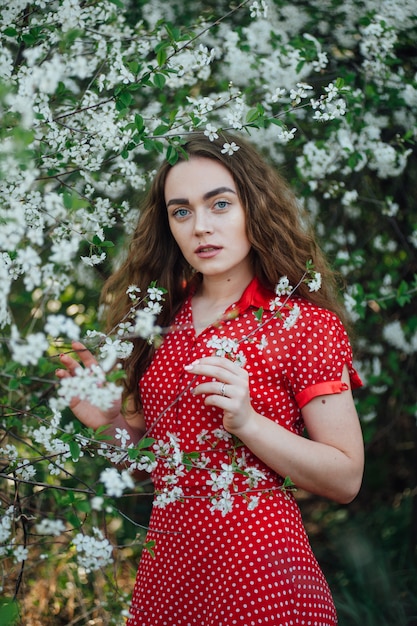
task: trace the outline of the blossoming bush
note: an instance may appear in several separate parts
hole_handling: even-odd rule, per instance
[[[369,512],[380,499],[398,510],[409,506],[416,477],[408,462],[416,440],[417,265],[416,156],[417,89],[415,1],[304,0],[249,0],[232,5],[224,0],[209,3],[174,1],[82,0],[16,0],[0,6],[0,328],[2,333],[0,447],[0,556],[4,579],[0,623],[16,622],[27,614],[22,591],[31,599],[31,581],[39,569],[46,578],[54,573],[53,593],[38,611],[42,624],[87,623],[122,624],[146,525],[149,489],[131,476],[133,470],[150,471],[158,457],[178,460],[176,468],[194,461],[182,457],[178,441],[154,442],[149,436],[133,449],[124,431],[118,433],[119,446],[108,445],[105,432],[82,428],[65,407],[73,394],[82,395],[106,409],[117,396],[120,371],[111,367],[130,352],[130,335],[158,335],[154,320],[164,297],[155,284],[143,295],[131,287],[132,313],[111,336],[102,336],[97,304],[101,283],[123,255],[123,243],[136,222],[138,202],[162,157],[175,164],[187,133],[198,128],[213,140],[225,129],[248,135],[287,176],[316,228],[318,238],[346,283],[342,294],[351,319],[359,369],[367,387],[356,396],[369,456],[361,506]],[[73,339],[83,339],[96,354],[101,366],[60,385],[54,377],[58,353],[68,350]],[[232,484],[229,466],[212,472],[213,489]],[[157,500],[158,506],[175,497],[175,483]],[[233,154],[240,146],[225,142],[223,151]],[[345,509],[333,513],[333,523],[347,516]],[[117,465],[123,458],[130,461],[130,470]]]

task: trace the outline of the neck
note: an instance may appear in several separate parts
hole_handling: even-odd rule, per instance
[[[196,295],[203,300],[210,306],[227,306],[238,300],[247,286],[253,278],[253,272],[247,272],[244,276],[234,277],[204,276],[199,290]]]

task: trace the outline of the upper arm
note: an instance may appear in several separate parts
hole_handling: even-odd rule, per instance
[[[133,396],[129,396],[126,401],[124,406],[123,415],[124,419],[130,428],[132,428],[138,431],[143,434],[146,432],[146,426],[143,411],[139,411],[136,409],[134,400]]]
[[[314,398],[302,408],[302,415],[310,439],[333,447],[341,451],[353,461],[358,471],[363,471],[364,456],[362,432],[352,394],[347,366],[344,366],[341,380],[347,384],[348,389],[339,393],[318,396]]]

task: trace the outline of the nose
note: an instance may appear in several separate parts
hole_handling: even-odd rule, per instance
[[[195,212],[194,231],[197,236],[203,235],[205,234],[209,234],[213,232],[213,226],[210,214],[207,209],[202,208],[201,210],[196,210]]]

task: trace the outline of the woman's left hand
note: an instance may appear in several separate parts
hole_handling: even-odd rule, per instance
[[[223,425],[228,432],[233,433],[241,428],[249,422],[255,413],[250,401],[249,384],[249,375],[247,371],[226,357],[211,356],[199,359],[184,367],[190,373],[212,379],[198,384],[193,390],[194,395],[206,395],[204,401],[207,406],[215,406],[223,410]]]

